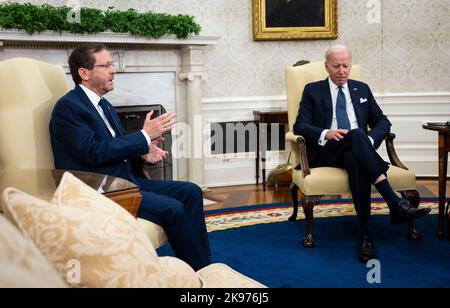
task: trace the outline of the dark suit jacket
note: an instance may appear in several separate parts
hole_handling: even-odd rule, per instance
[[[311,162],[323,146],[318,145],[318,141],[323,130],[331,127],[333,112],[332,100],[329,85],[328,79],[312,83],[306,85],[303,94],[300,105],[300,109],[294,127],[294,133],[302,136],[306,138],[308,153],[308,160]],[[367,133],[374,141],[374,147],[377,149],[389,132],[391,124],[376,102],[368,85],[362,82],[352,80],[348,80],[348,85],[358,124],[360,129]],[[369,132],[368,127],[371,129]]]
[[[104,121],[81,87],[77,85],[74,90],[70,91],[57,102],[53,110],[49,126],[55,165],[57,169],[86,171],[111,175],[127,179],[136,182],[134,177],[142,175],[137,166],[141,155],[148,153],[149,148],[146,139],[140,131],[126,135],[121,125],[120,120],[112,105],[108,103],[111,109],[111,113],[119,127],[121,135],[115,138],[112,137]]]

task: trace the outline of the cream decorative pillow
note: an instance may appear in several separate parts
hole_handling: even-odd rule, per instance
[[[220,263],[215,263],[207,266],[196,272],[206,284],[208,288],[266,288],[266,286],[236,271],[224,264]]]
[[[180,259],[173,257],[165,256],[167,257],[160,257],[159,259],[169,288],[200,288],[205,287],[204,281],[198,275],[187,263]]]
[[[134,217],[121,207],[85,184],[71,174],[66,172],[63,177],[51,203],[36,198],[14,189],[10,189],[5,192],[6,210],[13,217],[20,229],[29,235],[41,251],[53,264],[58,273],[63,277],[67,277],[70,286],[79,287],[166,287],[166,282],[162,272],[156,252],[143,231],[138,226]]]
[[[0,288],[10,287],[13,288],[23,287],[62,288],[66,287],[63,282],[50,264],[35,246],[31,240],[26,237],[0,214]]]

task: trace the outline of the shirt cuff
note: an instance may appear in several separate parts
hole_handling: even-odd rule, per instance
[[[147,143],[149,147],[151,143],[151,139],[150,136],[144,131],[146,130],[141,130],[141,131],[145,138],[147,142]]]
[[[368,136],[369,139],[372,145],[373,147],[374,145],[374,141],[372,137],[370,136]]]
[[[326,133],[330,130],[326,129],[321,133],[319,140],[318,139],[318,144],[321,146],[326,146],[324,145],[328,142],[327,141],[325,138]]]

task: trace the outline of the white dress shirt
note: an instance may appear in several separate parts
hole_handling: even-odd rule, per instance
[[[333,112],[332,121],[330,129],[326,129],[322,132],[318,141],[318,145],[325,146],[326,142],[325,136],[328,131],[338,129],[338,125],[336,115],[336,110],[337,98],[339,90],[339,86],[338,86],[332,81],[329,76],[328,79],[332,101]],[[352,103],[351,96],[348,87],[348,83],[345,83],[342,87],[343,92],[346,100],[346,108],[347,114],[350,124],[352,130],[358,128],[359,128],[353,104]],[[369,135],[369,138],[373,146],[373,140]]]
[[[79,84],[87,96],[90,101],[98,112],[102,118],[114,139],[116,136],[116,134],[112,125],[107,118],[99,104],[101,97],[99,96],[94,92],[83,85]],[[141,130],[149,146],[151,144],[151,140],[147,133],[143,130]]]

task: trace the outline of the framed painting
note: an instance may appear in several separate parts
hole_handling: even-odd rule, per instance
[[[337,16],[337,0],[253,0],[253,34],[254,40],[291,40],[314,39],[334,39],[338,37]]]

